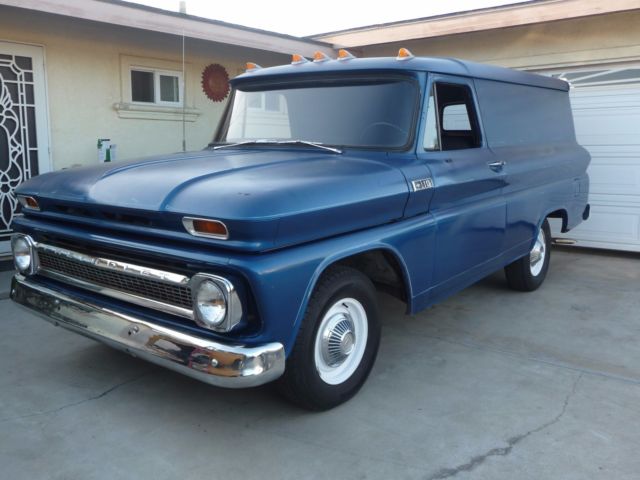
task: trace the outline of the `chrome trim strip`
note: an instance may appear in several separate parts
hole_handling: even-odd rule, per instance
[[[17,234],[26,238],[30,244],[33,252],[33,257],[38,266],[33,273],[38,273],[45,276],[86,290],[142,306],[193,320],[201,326],[215,331],[228,332],[242,320],[243,311],[241,302],[233,283],[223,277],[205,273],[199,273],[191,277],[105,258],[97,257],[58,247],[33,241],[30,236]],[[45,252],[92,267],[116,272],[144,279],[157,281],[172,285],[189,288],[192,292],[193,303],[191,309],[138,295],[128,292],[104,286],[48,269],[39,265],[38,252]],[[195,306],[197,285],[204,279],[210,279],[214,281],[223,289],[227,304],[227,315],[223,324],[217,327],[207,327],[198,320]]]
[[[96,257],[80,253],[75,251],[40,243],[35,243],[37,249],[51,253],[55,255],[66,257],[72,260],[83,263],[90,266],[94,266],[101,269],[114,271],[130,275],[176,285],[185,286],[189,283],[190,279],[189,277],[182,275],[119,261],[112,260],[100,257]]]
[[[42,268],[40,268],[38,273],[45,276],[89,291],[132,303],[141,306],[157,310],[176,315],[193,320],[193,311],[189,309],[129,293],[90,283],[80,279]]]
[[[185,216],[182,220],[183,225],[188,232],[193,236],[225,240],[229,239],[229,231],[226,225],[222,222],[218,220],[213,219],[192,217]],[[196,231],[193,224],[194,221],[200,221],[213,222],[221,224],[224,228],[227,233],[225,235],[209,234]]]
[[[36,250],[46,252],[104,270],[114,271],[132,276],[179,286],[189,286],[190,278],[186,276],[128,263],[99,257],[95,257],[70,250],[41,243],[34,243]],[[145,307],[161,311],[193,320],[193,310],[126,292],[99,285],[44,268],[40,266],[36,273],[97,293]]]
[[[118,349],[212,385],[230,388],[240,388],[256,386],[276,379],[284,373],[285,363],[284,346],[280,343],[274,342],[252,347],[243,345],[230,345],[165,327],[128,315],[102,307],[89,301],[77,299],[37,283],[17,273],[12,279],[11,296],[13,301],[54,324],[99,341]]]

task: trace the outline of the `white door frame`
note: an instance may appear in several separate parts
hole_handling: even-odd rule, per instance
[[[44,47],[40,45],[33,45],[0,40],[0,54],[6,54],[29,57],[32,59],[35,114],[37,151],[38,155],[38,170],[40,174],[51,171],[52,167],[50,151],[49,116],[46,76]],[[9,253],[10,249],[10,245],[8,241],[0,241],[0,257]]]

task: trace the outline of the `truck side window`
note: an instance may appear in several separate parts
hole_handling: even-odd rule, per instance
[[[440,144],[435,109],[435,99],[433,89],[432,89],[429,95],[427,106],[427,115],[424,135],[423,144],[423,148],[426,150],[440,150]]]
[[[468,86],[448,83],[435,83],[429,98],[424,144],[425,150],[455,150],[481,147],[481,136],[471,91]],[[437,110],[437,118],[434,117]]]

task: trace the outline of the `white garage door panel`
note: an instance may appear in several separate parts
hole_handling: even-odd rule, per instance
[[[588,171],[590,178],[590,193],[595,194],[633,197],[637,196],[640,203],[640,197],[637,192],[640,192],[640,161],[634,158],[624,157],[619,153],[609,152],[595,153],[591,148],[592,161]]]
[[[564,236],[578,240],[578,245],[582,246],[633,251],[640,251],[640,83],[614,86],[580,86],[577,81],[571,92],[571,101],[578,142],[590,152],[592,159],[589,169],[591,218]],[[559,235],[558,224],[554,221],[554,235]]]
[[[579,234],[581,241],[604,242],[612,242],[629,245],[640,243],[640,208],[635,209],[627,207],[599,206],[596,211],[592,211],[590,220],[583,223],[572,232],[574,237]]]

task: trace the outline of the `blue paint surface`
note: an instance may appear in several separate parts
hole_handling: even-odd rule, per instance
[[[160,323],[217,338],[252,344],[279,340],[290,352],[309,297],[319,276],[332,263],[358,253],[380,249],[396,259],[402,270],[409,312],[416,312],[452,294],[527,254],[542,222],[551,213],[562,215],[567,230],[579,223],[587,203],[589,154],[575,142],[566,82],[535,75],[449,59],[414,59],[406,61],[367,59],[276,67],[239,76],[235,83],[294,78],[356,73],[405,72],[417,79],[421,93],[419,111],[409,148],[403,152],[351,148],[338,155],[300,146],[257,146],[176,154],[48,173],[34,178],[19,187],[18,193],[36,196],[43,210],[15,219],[14,230],[30,234],[40,241],[83,246],[91,250],[186,272],[206,271],[227,276],[237,285],[251,319],[249,326],[227,334],[216,334],[179,319],[104,298],[100,302],[153,318]],[[465,150],[427,151],[421,147],[426,113],[426,98],[433,82],[449,80],[467,85],[473,93],[482,133],[481,146]],[[228,225],[231,237],[225,241],[190,236],[180,222],[184,215],[220,219]],[[414,191],[412,181],[429,178],[434,188]],[[488,163],[505,161],[504,169],[491,170]]]

